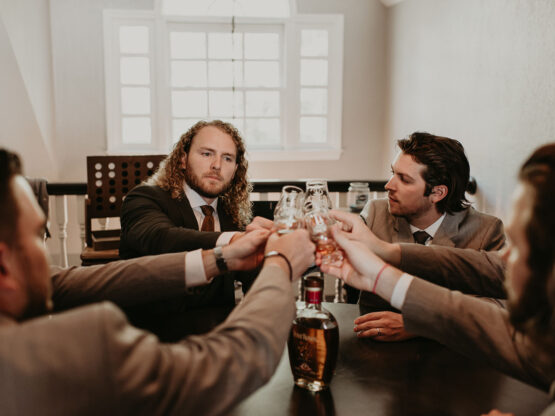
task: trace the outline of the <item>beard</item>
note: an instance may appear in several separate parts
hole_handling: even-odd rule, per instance
[[[203,197],[210,198],[216,198],[220,196],[226,192],[231,188],[231,184],[232,180],[226,183],[222,182],[218,187],[210,188],[204,185],[201,178],[196,175],[189,169],[185,169],[184,172],[185,178],[185,182],[196,192]],[[217,175],[221,178],[219,174]]]

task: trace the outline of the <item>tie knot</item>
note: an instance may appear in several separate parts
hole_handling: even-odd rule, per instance
[[[417,231],[413,233],[413,236],[416,243],[424,245],[426,242],[430,237],[430,236],[427,232],[423,231]]]
[[[210,205],[204,205],[200,207],[202,211],[205,216],[212,216],[214,210],[212,206]]]

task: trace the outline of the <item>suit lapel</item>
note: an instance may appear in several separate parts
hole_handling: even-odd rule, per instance
[[[185,194],[181,200],[175,200],[182,217],[184,226],[186,228],[194,229],[198,230],[200,227],[197,221],[192,208],[191,208],[190,204],[186,195]]]
[[[392,242],[397,243],[414,243],[414,239],[410,230],[410,226],[408,222],[405,218],[399,217],[394,217],[393,226],[395,231],[392,237]]]
[[[432,241],[432,244],[451,247],[455,247],[454,237],[459,233],[459,227],[461,223],[467,214],[467,210],[463,210],[463,211],[452,214],[447,214],[435,235]]]
[[[238,227],[234,224],[230,216],[225,214],[223,208],[218,210],[218,216],[219,218],[221,231],[237,231]]]

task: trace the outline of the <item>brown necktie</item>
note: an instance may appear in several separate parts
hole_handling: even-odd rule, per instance
[[[424,245],[430,236],[427,232],[423,231],[418,231],[413,233],[413,236],[416,243]]]
[[[208,205],[202,205],[201,209],[205,217],[204,218],[203,223],[202,221],[201,231],[206,231],[213,232],[214,230],[214,221],[213,212],[214,210],[212,206]]]

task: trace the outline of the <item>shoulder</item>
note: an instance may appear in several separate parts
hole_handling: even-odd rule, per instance
[[[379,199],[369,200],[360,215],[368,222],[368,221],[372,222],[372,219],[376,217],[381,217],[389,214],[388,201],[386,198]]]
[[[156,185],[140,184],[134,188],[127,194],[126,199],[130,197],[136,196],[157,197],[157,198],[162,197],[171,197],[170,192],[165,190],[160,187]]]

